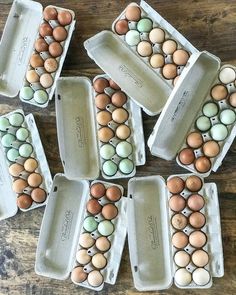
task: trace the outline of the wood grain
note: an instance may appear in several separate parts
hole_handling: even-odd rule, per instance
[[[14,217],[0,223],[0,294],[20,295],[62,295],[79,294],[83,295],[95,293],[89,290],[77,287],[71,283],[69,279],[65,281],[59,281],[37,276],[34,271],[35,254],[39,231],[44,209],[40,208],[26,213],[19,213]],[[149,3],[200,50],[206,50],[218,56],[223,62],[236,64],[236,40],[235,36],[236,24],[236,1],[226,0],[190,0],[186,1],[176,0],[169,1],[165,0],[154,1],[150,0]],[[217,182],[221,212],[222,230],[225,264],[225,276],[219,279],[215,278],[211,289],[202,291],[196,290],[181,290],[173,286],[168,290],[157,292],[152,292],[148,294],[192,294],[219,295],[223,294],[234,295],[236,288],[236,156],[236,143],[234,142],[217,173],[212,173],[206,180]],[[40,1],[44,7],[49,4],[70,8],[76,12],[77,24],[62,72],[62,76],[81,75],[91,78],[101,72],[93,61],[89,59],[83,46],[83,41],[103,29],[110,29],[112,22],[126,6],[130,1],[94,1],[88,0],[74,1],[70,0],[56,1],[45,1]],[[57,137],[55,121],[55,107],[54,102],[50,103],[48,108],[43,110],[26,104],[22,104],[18,98],[12,99],[0,97],[0,115],[22,106],[26,113],[33,112],[35,116],[52,174],[63,171],[60,160],[57,142]],[[104,289],[100,294],[124,294],[128,295],[141,294],[135,290],[132,279],[127,242],[121,264],[117,282],[114,286],[106,285]],[[137,168],[137,176],[156,174],[167,176],[173,174],[186,172],[173,161],[168,162],[152,156],[147,148],[147,165]],[[2,32],[12,1],[0,1],[0,35]],[[143,114],[145,137],[146,141],[152,130],[158,116],[152,117]],[[127,180],[117,181],[127,187]]]

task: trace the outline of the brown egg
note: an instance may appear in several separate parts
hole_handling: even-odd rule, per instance
[[[44,38],[46,36],[52,36],[53,30],[51,26],[47,23],[46,22],[42,24],[41,24],[39,28],[39,32],[42,37]]]
[[[115,25],[115,29],[116,33],[120,35],[124,35],[129,31],[128,22],[126,19],[121,19],[123,20],[118,20]]]
[[[95,253],[97,254],[93,255],[92,259],[92,263],[95,268],[98,269],[102,269],[106,266],[107,262],[107,260],[103,254],[101,253]]]
[[[93,246],[95,242],[95,241],[90,234],[91,233],[86,233],[86,232],[82,234],[81,234],[79,238],[79,242],[80,246],[87,249]]]
[[[59,44],[61,43],[59,43],[55,41],[56,42],[52,42],[49,46],[49,52],[52,56],[53,57],[58,57],[62,54],[63,50],[62,46]]]
[[[153,54],[150,59],[150,63],[153,68],[160,68],[164,66],[165,62],[164,56],[162,54],[156,53],[158,54]]]
[[[104,279],[101,273],[99,272],[101,271],[96,270],[92,270],[88,275],[87,280],[90,286],[91,285],[93,287],[97,287],[101,285],[102,285],[102,284],[104,280]]]
[[[111,78],[109,81],[110,87],[116,90],[120,90],[120,88]]]
[[[204,156],[200,156],[202,157],[197,158],[195,162],[195,168],[198,172],[203,173],[204,173],[208,172],[211,168],[211,161],[209,160],[210,159]]]
[[[165,77],[163,78],[170,79],[174,79],[177,75],[177,69],[176,65],[172,64],[168,64],[164,65],[164,66],[162,70],[162,75]]]
[[[191,132],[187,137],[186,143],[187,141],[188,146],[195,149],[195,148],[199,148],[201,147],[203,143],[203,139],[201,133],[197,132]]]
[[[177,194],[181,193],[184,189],[185,187],[185,183],[183,179],[177,176],[173,177],[171,177],[171,178],[167,180],[167,187],[169,191],[173,194]]]
[[[196,212],[192,213],[189,217],[189,222],[191,226],[198,229],[201,228],[205,225],[206,219],[204,215],[200,212]]]
[[[19,177],[20,174],[23,170],[24,172],[24,167],[21,165],[17,163],[12,164],[9,168],[9,172],[11,176],[15,177]]]
[[[54,81],[52,77],[49,73],[45,73],[41,75],[40,78],[40,84],[46,89],[51,87]]]
[[[26,78],[29,83],[35,83],[39,81],[39,76],[36,72],[35,70],[29,70],[28,72],[27,70]]]
[[[95,183],[91,186],[90,191],[91,196],[97,199],[98,199],[104,196],[106,191],[106,190],[105,186],[101,183]]]
[[[57,18],[57,14],[58,16],[57,10],[53,7],[48,6],[44,9],[43,14],[43,16],[46,21],[52,20],[56,20]]]
[[[189,53],[186,51],[182,49],[178,49],[180,50],[176,50],[173,54],[173,60],[176,65],[186,65],[187,62],[189,58]]]
[[[37,187],[41,184],[43,180],[41,175],[38,173],[31,173],[28,177],[28,184],[32,187]]]
[[[231,94],[229,98],[229,102],[232,107],[236,108],[236,92],[235,92]]]
[[[110,112],[106,111],[102,111],[98,112],[96,117],[97,119],[98,124],[99,124],[103,126],[109,125],[108,124],[111,120],[112,122],[112,116]]]
[[[131,5],[133,4],[129,5],[126,9],[125,16],[127,19],[127,20],[132,21],[139,21],[141,17],[141,11],[139,7],[135,5]]]
[[[153,52],[151,43],[147,41],[141,41],[137,46],[137,51],[139,54],[140,55],[143,57],[147,57],[151,55],[152,53]]]
[[[17,198],[17,206],[22,209],[27,209],[31,206],[33,202],[32,198],[29,195],[23,194],[18,197]]]
[[[175,77],[173,81],[173,85],[175,86],[178,81],[180,77],[180,75],[179,75]]]
[[[192,253],[192,262],[198,267],[203,267],[207,265],[209,261],[209,257],[207,253],[208,252],[204,252],[206,251],[199,249],[201,250],[197,250]]]
[[[34,201],[37,203],[43,203],[46,199],[47,195],[44,189],[40,188],[37,188],[33,189],[31,193],[31,197],[33,200]]]
[[[76,283],[80,283],[84,282],[87,278],[88,275],[85,271],[84,273],[83,267],[79,266],[80,267],[76,267],[72,270],[71,275],[71,280]]]
[[[54,58],[49,58],[47,59],[46,59],[44,63],[44,67],[47,72],[52,73],[56,71],[58,67],[58,63],[56,59]]]
[[[12,188],[14,192],[19,194],[23,193],[24,190],[28,185],[27,181],[23,179],[18,179],[14,181],[12,187]]]
[[[98,94],[95,98],[95,104],[97,108],[102,109],[102,110],[106,108],[107,105],[111,103],[111,99],[110,98],[107,94],[103,93],[102,94]]]
[[[176,232],[172,237],[172,243],[176,248],[181,249],[187,246],[188,242],[188,236],[184,233],[180,231]]]
[[[174,228],[178,230],[183,230],[187,225],[188,221],[186,216],[180,213],[178,213],[174,215],[173,216],[171,220],[171,223]]]
[[[98,139],[103,142],[105,143],[109,142],[110,139],[114,137],[114,133],[113,130],[108,127],[102,127],[102,128],[98,130]]]
[[[193,163],[195,159],[195,155],[192,149],[190,148],[185,148],[179,153],[178,157],[180,162],[184,165],[189,165]]]
[[[202,209],[205,204],[204,198],[200,195],[198,194],[194,194],[190,196],[189,197],[187,200],[187,205],[190,209],[194,211],[198,211]]]
[[[88,264],[91,260],[91,256],[89,255],[88,254],[86,249],[79,249],[81,250],[77,251],[76,255],[76,259],[78,263],[84,265]]]
[[[169,200],[169,205],[170,209],[176,212],[182,211],[185,208],[186,204],[185,199],[180,195],[173,195]]]
[[[36,51],[40,52],[47,51],[48,51],[48,48],[49,46],[43,38],[38,38],[35,43],[35,47]]]
[[[202,183],[201,177],[200,179],[199,177],[195,175],[192,175],[188,177],[185,182],[186,186],[187,189],[192,192],[196,192],[200,190],[201,189],[203,184]]]
[[[29,172],[33,172],[37,169],[38,165],[37,159],[36,161],[34,158],[28,158],[24,163],[24,169]]]
[[[44,61],[39,54],[33,54],[30,59],[30,64],[33,68],[42,67],[43,67],[44,63]]]
[[[120,124],[123,123],[128,120],[129,116],[129,114],[127,110],[123,108],[119,108],[115,109],[112,113],[112,118],[115,122]]]
[[[207,237],[206,236],[202,231],[198,230],[194,231],[189,235],[189,242],[192,246],[196,248],[200,248],[204,246],[205,245],[207,241]]]
[[[95,244],[98,250],[102,252],[105,252],[109,250],[111,245],[111,244],[107,237],[102,236],[98,238],[97,237]]]
[[[101,204],[96,200],[98,199],[90,199],[87,203],[86,208],[87,206],[87,211],[93,215],[95,215],[101,212],[102,208]]]
[[[116,92],[112,95],[111,100],[112,104],[117,107],[121,107],[126,103],[127,99],[127,97],[125,93],[121,91],[118,91]]]
[[[109,87],[109,81],[107,79],[103,78],[98,78],[94,81],[93,86],[96,92],[101,93],[103,93],[105,88]]]
[[[203,152],[205,156],[212,158],[212,157],[216,157],[220,152],[220,148],[219,144],[215,141],[214,140],[210,140],[210,141],[204,143],[203,148]]]
[[[103,206],[102,210],[102,214],[105,219],[111,220],[115,218],[118,214],[118,210],[116,206],[113,204],[107,204]]]
[[[108,187],[108,188],[106,192],[106,195],[107,199],[113,202],[115,202],[119,200],[120,200],[120,199],[122,195],[122,193],[120,189],[116,186],[112,186]]]
[[[63,27],[61,26],[59,26],[53,29],[53,36],[56,41],[60,42],[64,41],[67,37],[68,33],[67,35],[67,30]]]
[[[72,16],[70,12],[69,11],[61,10],[63,11],[59,11],[58,14],[58,19],[59,23],[63,26],[65,26],[69,25],[72,21]]]
[[[171,40],[167,40],[163,43],[162,47],[162,51],[167,55],[170,55],[174,53],[176,51],[177,47],[177,43],[173,40],[169,39]]]
[[[211,90],[211,95],[213,99],[218,100],[216,101],[222,100],[226,98],[228,94],[228,92],[227,88],[223,85],[222,85],[218,84],[220,85],[215,85]]]
[[[121,125],[119,125],[116,130],[116,136],[120,139],[124,139],[124,140],[130,137],[131,131],[129,127],[127,125],[123,124]]]

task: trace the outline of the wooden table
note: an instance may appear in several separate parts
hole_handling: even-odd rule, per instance
[[[21,294],[53,295],[60,294],[92,294],[93,292],[87,289],[77,287],[71,283],[70,279],[63,281],[52,280],[36,275],[34,269],[36,247],[44,208],[24,213],[19,212],[15,217],[0,222],[0,294],[8,294],[12,295]],[[236,1],[222,0],[190,0],[186,1],[176,0],[169,1],[165,0],[154,1],[150,0],[149,3],[200,50],[206,50],[220,57],[223,62],[236,64]],[[198,290],[188,290],[184,291],[173,286],[168,290],[158,293],[167,294],[235,294],[236,290],[236,166],[236,143],[234,142],[217,173],[212,173],[207,180],[216,182],[219,190],[219,199],[221,210],[222,230],[225,264],[225,277],[218,279],[214,279],[214,283],[211,289],[202,291]],[[40,1],[44,6],[51,4],[72,9],[76,12],[76,16],[78,21],[62,72],[62,76],[80,75],[92,78],[101,71],[87,55],[82,42],[103,29],[110,29],[113,20],[130,1],[94,1],[90,0],[72,1]],[[55,106],[53,101],[46,110],[21,103],[18,98],[13,99],[0,97],[0,113],[4,114],[17,108],[22,107],[26,113],[34,113],[49,164],[53,175],[62,171],[58,148],[55,118]],[[124,252],[116,285],[106,285],[104,289],[100,294],[138,294],[133,285],[127,243]],[[159,174],[165,177],[175,173],[187,173],[173,161],[168,162],[152,156],[147,148],[147,158],[146,165],[138,168],[137,176]],[[0,32],[2,32],[12,1],[0,0]],[[152,117],[143,114],[145,136],[146,142],[149,136],[158,116]],[[126,187],[128,180],[118,181]]]

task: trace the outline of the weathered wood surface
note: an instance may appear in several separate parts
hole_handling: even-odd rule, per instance
[[[42,208],[25,213],[19,213],[14,217],[0,223],[0,294],[21,295],[25,294],[50,295],[93,294],[90,290],[76,287],[69,279],[65,281],[57,281],[37,276],[34,271],[35,252],[44,209]],[[236,1],[226,0],[190,0],[186,1],[176,0],[169,1],[165,0],[156,1],[150,0],[149,3],[197,47],[201,50],[207,50],[220,57],[223,62],[236,64]],[[154,292],[149,294],[203,294],[208,295],[235,294],[236,289],[236,147],[235,141],[217,173],[213,173],[207,180],[217,182],[221,212],[223,241],[225,264],[225,277],[218,279],[214,279],[213,287],[208,290],[180,290],[173,286],[168,290],[160,292]],[[101,30],[110,28],[113,20],[130,1],[93,1],[89,0],[73,1],[45,1],[40,1],[44,6],[51,4],[72,9],[76,12],[77,24],[64,66],[62,76],[77,75],[84,75],[91,78],[101,72],[93,61],[89,59],[83,46],[83,41]],[[55,109],[54,102],[50,103],[49,107],[45,110],[22,103],[17,99],[12,99],[0,97],[0,113],[3,114],[22,106],[25,111],[34,113],[49,164],[53,175],[58,172],[63,172],[59,156],[55,120]],[[104,289],[100,294],[138,294],[133,285],[130,267],[128,248],[126,244],[117,281],[115,286],[106,285]],[[175,173],[186,173],[173,161],[168,162],[151,156],[147,148],[147,160],[146,165],[138,168],[137,175],[161,174],[165,177]],[[0,33],[1,34],[12,2],[0,0]],[[158,117],[149,117],[143,113],[145,135],[146,141]],[[118,181],[126,187],[127,181]]]

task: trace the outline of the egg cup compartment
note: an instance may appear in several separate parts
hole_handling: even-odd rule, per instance
[[[3,57],[0,66],[0,93],[9,97],[13,97],[17,95],[20,90],[19,97],[22,101],[41,107],[46,107],[53,96],[56,85],[56,81],[59,77],[66,55],[75,25],[75,15],[73,11],[55,6],[46,6],[56,8],[57,12],[64,11],[69,12],[71,16],[71,23],[68,25],[63,25],[58,21],[55,20],[51,21],[42,20],[43,15],[42,6],[40,3],[29,0],[15,0],[10,11],[3,33],[0,45],[0,51]],[[67,32],[67,38],[63,41],[58,41],[61,45],[63,49],[62,54],[58,57],[54,57],[58,63],[56,71],[52,73],[45,71],[53,78],[53,83],[45,92],[45,88],[38,82],[29,83],[26,79],[27,71],[35,68],[29,65],[30,56],[34,53],[38,53],[44,60],[48,57],[52,57],[48,51],[37,52],[34,47],[35,41],[40,37],[39,30],[41,24],[48,23],[50,27],[55,28],[58,26],[63,26]],[[45,36],[44,39],[49,45],[54,40],[52,36]],[[38,92],[37,96],[40,97],[35,100],[34,96],[35,90],[43,90],[43,92]],[[44,61],[38,70],[41,77]],[[49,79],[47,76],[44,80],[48,83]],[[10,34],[13,38],[8,38]]]
[[[7,119],[9,126],[3,131],[1,131],[0,137],[2,142],[0,145],[1,160],[0,165],[0,169],[2,188],[4,197],[1,203],[1,220],[12,216],[16,214],[18,207],[16,202],[16,198],[25,195],[27,195],[32,203],[24,204],[29,207],[26,209],[19,207],[20,211],[28,211],[45,205],[47,201],[47,196],[51,187],[52,181],[51,175],[37,128],[34,118],[32,114],[25,116],[22,110],[19,109],[0,117],[2,119]],[[31,196],[32,191],[38,188],[42,189],[46,195],[46,199],[41,202],[35,202]],[[31,146],[32,150],[29,155],[25,156],[19,154],[19,148],[25,144],[29,144]],[[26,182],[21,192],[15,192],[13,186],[15,181],[20,179]],[[26,167],[24,165],[28,159],[36,159],[37,167],[26,171]],[[9,118],[13,118],[16,114],[22,115],[22,122],[13,126]],[[17,131],[21,128],[26,129],[28,133],[23,140],[17,139]],[[4,146],[3,141],[3,135],[11,135],[14,139],[8,146]],[[9,168],[14,164],[18,164],[22,166],[19,172],[10,173]],[[32,178],[29,185],[28,181],[28,177],[35,173],[39,174],[42,178],[41,181]],[[15,153],[16,159],[13,152],[12,156],[13,158],[8,159],[7,152],[12,149]],[[36,184],[37,181],[41,183]]]
[[[35,270],[37,274],[48,277],[61,280],[67,279],[74,268],[79,265],[76,261],[76,254],[78,249],[81,249],[79,242],[80,235],[86,231],[83,227],[85,218],[92,215],[86,211],[87,202],[92,199],[90,192],[90,185],[88,181],[84,180],[70,180],[63,174],[57,174],[54,179],[52,188],[49,197],[42,223],[40,233],[36,256]],[[118,214],[112,221],[115,227],[114,231],[108,238],[112,244],[105,254],[107,260],[107,265],[101,271],[105,282],[111,284],[115,283],[119,267],[126,236],[127,227],[126,214],[126,208],[127,200],[123,195],[124,190],[122,186],[101,181],[95,181],[90,184],[102,183],[106,189],[112,186],[118,187],[121,192],[121,198],[115,204],[118,209]],[[97,287],[90,286],[87,281],[77,284],[97,291],[102,290],[104,283]],[[99,250],[94,246],[87,248],[91,257]],[[84,266],[89,274],[93,269],[91,263]],[[90,233],[95,240],[99,235],[98,230]],[[101,203],[104,203],[105,197],[101,197]],[[111,200],[109,203],[113,203]],[[104,253],[103,251],[98,253]]]
[[[173,256],[175,251],[172,245],[172,233],[174,232],[171,223],[171,217],[172,213],[169,208],[169,193],[164,179],[160,176],[150,176],[146,177],[140,177],[132,178],[128,184],[128,238],[131,266],[135,288],[140,291],[162,290],[168,288],[173,284],[176,267]],[[205,232],[208,238],[207,243],[202,248],[209,253],[210,259],[207,269],[212,277],[222,277],[224,272],[219,209],[217,190],[215,183],[206,183],[202,182],[203,186],[199,192],[204,196],[205,202],[205,208],[200,211],[207,215],[206,223],[201,229]],[[187,288],[203,288],[210,287],[211,282],[205,286],[200,286],[191,283]],[[191,253],[194,247],[190,245],[184,249]],[[185,189],[182,193],[185,199],[190,193]],[[178,176],[185,180],[189,175],[174,175],[169,177]],[[198,230],[188,226],[185,230],[190,231]],[[189,264],[190,271],[196,268],[193,264]],[[186,209],[186,214],[189,214],[190,209]],[[179,289],[183,287],[175,283]]]
[[[220,122],[219,116],[221,111],[227,109],[235,111],[233,107],[229,105],[229,95],[235,92],[235,84],[231,82],[225,85],[221,83],[218,77],[222,70],[226,68],[235,68],[228,65],[221,67],[219,59],[213,55],[207,52],[203,52],[196,54],[192,54],[189,60],[189,63],[186,68],[186,72],[181,76],[182,82],[176,86],[156,124],[148,140],[148,145],[152,154],[168,160],[170,160],[176,157],[177,163],[190,171],[205,177],[211,173],[211,170],[216,171],[221,164],[236,135],[236,124],[227,125],[228,135],[224,140],[218,142],[220,149],[219,154],[215,157],[207,157],[210,161],[210,170],[203,172],[198,171],[195,167],[195,160],[203,155],[202,147],[193,149],[195,159],[190,165],[185,165],[180,162],[178,153],[184,148],[189,147],[186,143],[186,139],[189,134],[194,131],[201,133],[204,143],[212,139],[210,132],[210,128]],[[208,131],[202,132],[196,129],[196,120],[203,114],[202,109],[205,103],[213,102],[217,104],[219,110],[218,114],[210,118],[211,124]],[[219,83],[227,88],[228,94],[226,98],[218,101],[212,98],[211,93],[212,88]]]

